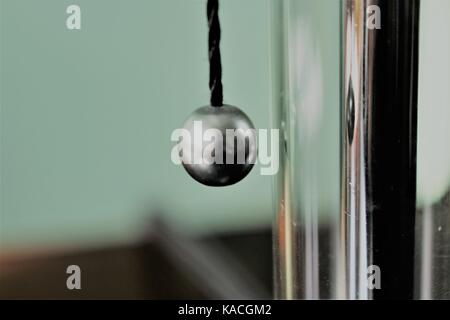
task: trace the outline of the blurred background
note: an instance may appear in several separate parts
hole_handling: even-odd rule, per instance
[[[206,0],[0,0],[0,171],[0,298],[114,299],[201,298],[269,298],[273,297],[272,224],[276,210],[283,211],[272,200],[282,188],[273,191],[273,177],[260,175],[258,164],[241,183],[225,188],[211,188],[200,185],[170,159],[172,147],[171,134],[193,110],[209,103]],[[297,213],[318,211],[320,219],[339,216],[339,0],[284,0],[290,9],[287,22],[273,19],[273,0],[224,0],[220,2],[224,102],[243,108],[257,128],[270,128],[277,115],[277,93],[286,94],[275,83],[285,81],[291,86],[291,113],[277,116],[290,119],[294,134],[290,138],[296,152],[290,163],[295,194],[289,199]],[[449,298],[450,234],[450,157],[449,36],[449,0],[421,0],[418,127],[416,259],[418,296],[424,299]],[[67,30],[67,7],[73,3],[81,7],[81,30]],[[82,290],[66,290],[68,265],[80,265]],[[276,78],[285,64],[290,66],[287,79]],[[309,139],[308,130],[320,131],[320,141]],[[289,61],[283,61],[282,53],[276,51],[291,52]],[[290,31],[277,38],[276,30]],[[317,185],[310,184],[316,174]],[[283,49],[283,41],[291,44]]]
[[[208,188],[196,182],[180,167],[170,162],[171,134],[193,110],[209,103],[206,0],[99,0],[95,1],[27,0],[2,0],[0,13],[1,33],[1,199],[0,226],[0,298],[129,298],[270,297],[272,284],[271,239],[272,203],[271,176],[260,176],[257,166],[242,183],[226,188]],[[250,117],[257,128],[269,128],[269,23],[268,0],[221,0],[223,78],[225,102],[241,107]],[[66,267],[72,264],[79,265],[82,271],[83,290],[68,291],[66,287]],[[68,30],[66,7],[75,3],[81,7],[81,30]]]

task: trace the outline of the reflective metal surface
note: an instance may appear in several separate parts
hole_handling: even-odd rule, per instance
[[[341,219],[341,250],[342,263],[345,270],[346,288],[345,296],[349,299],[367,299],[371,296],[367,284],[367,269],[372,263],[370,248],[371,242],[371,230],[369,224],[371,217],[371,205],[368,201],[368,182],[366,178],[369,158],[369,151],[374,147],[370,145],[370,131],[368,118],[371,112],[370,99],[367,98],[372,95],[369,76],[373,67],[373,59],[374,38],[369,36],[369,32],[365,24],[368,1],[364,0],[345,0],[343,7],[343,89],[342,132],[343,146],[342,152]]]
[[[418,43],[419,11],[420,0],[344,0],[343,5],[343,54],[342,71],[343,85],[342,134],[341,237],[341,244],[345,277],[345,298],[350,299],[409,299],[413,298],[414,270],[414,239],[416,182]],[[380,14],[379,29],[369,26],[369,11],[375,5]],[[378,269],[381,285],[373,288],[371,273]]]
[[[185,122],[183,126],[187,133],[178,144],[183,166],[192,178],[205,185],[212,186],[228,186],[236,183],[245,178],[255,164],[257,155],[257,139],[253,124],[246,114],[238,108],[230,105],[224,105],[220,107],[205,106],[194,111]]]
[[[409,299],[413,291],[416,158],[418,0],[353,0],[331,1],[287,0],[274,3],[281,17],[273,22],[274,29],[272,37],[273,59],[281,71],[273,67],[273,117],[275,125],[283,130],[282,174],[278,175],[275,194],[277,218],[275,222],[275,283],[278,297],[306,299]],[[381,29],[367,28],[367,11],[372,4],[381,8]],[[369,287],[370,271],[381,270],[381,288]]]

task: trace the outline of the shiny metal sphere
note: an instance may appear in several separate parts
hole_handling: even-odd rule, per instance
[[[183,128],[189,133],[190,139],[183,138],[178,145],[181,161],[188,174],[197,181],[208,186],[228,186],[236,183],[243,179],[251,170],[256,160],[257,154],[257,146],[256,131],[251,121],[246,114],[236,107],[228,105],[218,107],[208,106],[202,107],[193,112],[184,123]]]

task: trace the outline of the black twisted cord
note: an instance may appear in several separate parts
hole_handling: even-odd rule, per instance
[[[222,69],[220,47],[221,31],[218,13],[219,9],[219,0],[207,0],[207,12],[209,31],[209,51],[210,73],[209,87],[211,92],[211,105],[215,107],[221,107],[223,103]]]

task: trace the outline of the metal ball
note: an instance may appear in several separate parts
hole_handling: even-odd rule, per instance
[[[183,138],[178,145],[181,161],[184,167],[191,177],[204,185],[217,187],[228,186],[241,181],[251,170],[256,160],[257,154],[257,147],[256,132],[252,123],[248,116],[238,108],[230,105],[224,105],[220,107],[207,106],[202,107],[193,112],[184,123],[183,128],[189,132],[190,139]]]

